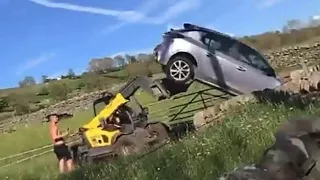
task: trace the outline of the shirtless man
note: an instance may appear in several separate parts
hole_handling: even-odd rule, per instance
[[[50,122],[50,134],[53,144],[54,152],[59,162],[59,169],[61,173],[68,172],[72,171],[74,168],[73,160],[72,159],[71,154],[66,144],[65,145],[64,137],[68,135],[68,132],[62,133],[60,133],[59,128],[58,130],[57,124],[59,120],[59,116],[56,112],[49,114],[47,117]]]

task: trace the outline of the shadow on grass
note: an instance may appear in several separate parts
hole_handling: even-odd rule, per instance
[[[170,92],[170,96],[173,96],[184,92],[188,92],[187,91],[192,83],[186,84],[178,84],[174,82],[174,81],[167,78],[162,78],[161,80],[161,84]]]

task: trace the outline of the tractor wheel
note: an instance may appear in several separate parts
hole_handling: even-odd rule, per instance
[[[137,138],[129,134],[130,135],[123,135],[119,137],[113,146],[114,146],[115,152],[118,156],[126,156],[138,154],[144,151],[144,144]]]
[[[155,123],[157,124],[149,124],[146,128],[148,132],[152,135],[157,137],[155,141],[153,141],[153,144],[157,144],[160,143],[160,144],[164,143],[170,139],[169,133],[167,129],[164,124],[159,123]]]

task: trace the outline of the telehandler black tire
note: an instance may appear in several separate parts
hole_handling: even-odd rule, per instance
[[[161,123],[157,123],[153,124],[149,124],[146,128],[147,131],[152,135],[156,135],[157,137],[155,141],[154,140],[152,144],[156,144],[160,143],[160,144],[164,143],[169,140],[170,140],[170,138],[168,130],[165,125],[164,125]]]
[[[132,136],[132,134],[127,134],[129,135],[123,135],[118,138],[114,144],[114,149],[115,153],[119,156],[125,156],[134,155],[142,153],[145,149],[145,145],[140,139],[135,136]]]

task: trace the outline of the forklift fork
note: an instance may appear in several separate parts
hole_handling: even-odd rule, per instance
[[[142,89],[154,97],[159,99],[160,98],[168,98],[171,96],[170,95],[165,87],[158,81],[154,81],[149,78],[145,76],[136,76],[125,84],[123,88],[120,89],[119,94],[120,92],[125,99],[131,98],[130,97],[140,88]],[[157,90],[158,92],[158,93],[156,92]]]

